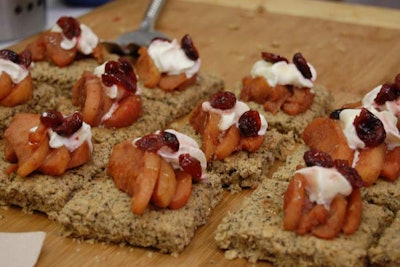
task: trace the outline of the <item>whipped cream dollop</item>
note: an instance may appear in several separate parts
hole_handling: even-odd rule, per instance
[[[247,111],[250,110],[249,106],[245,103],[241,101],[237,101],[234,107],[230,109],[223,110],[221,109],[217,109],[212,107],[210,101],[204,101],[202,104],[203,111],[208,112],[212,112],[220,115],[220,120],[218,126],[221,131],[225,131],[229,129],[232,125],[236,125],[238,127],[240,117]],[[258,132],[258,135],[264,135],[268,127],[268,124],[265,118],[262,114],[258,113],[261,121],[261,126]]]
[[[49,143],[50,147],[55,149],[64,146],[68,149],[69,152],[72,152],[82,145],[85,142],[87,142],[89,146],[91,153],[93,150],[93,145],[91,139],[92,139],[91,126],[83,122],[81,128],[70,136],[66,137],[58,134],[50,128],[48,130],[48,134],[50,138],[50,139]]]
[[[157,39],[152,41],[148,48],[148,53],[154,62],[159,71],[163,73],[167,73],[169,75],[177,75],[185,72],[186,77],[190,78],[198,72],[200,68],[201,64],[200,58],[194,61],[188,58],[181,46],[176,39],[172,41]]]
[[[345,109],[341,111],[339,115],[339,119],[341,123],[343,132],[347,140],[349,147],[354,150],[359,149],[364,149],[366,146],[364,142],[358,137],[355,126],[354,125],[354,119],[361,114],[361,109]]]
[[[300,169],[295,172],[301,174],[305,179],[305,188],[311,201],[323,206],[329,210],[331,203],[335,197],[339,194],[346,196],[350,195],[352,191],[352,187],[348,180],[334,168],[326,168],[318,166],[313,166]]]
[[[311,64],[307,63],[310,69],[312,75],[311,79],[306,79],[298,69],[294,63],[288,63],[284,61],[280,61],[275,63],[268,62],[264,60],[258,60],[253,66],[250,73],[253,78],[258,77],[263,77],[271,87],[275,87],[277,85],[292,85],[298,87],[303,87],[312,88],[317,75],[315,68]]]
[[[82,53],[83,54],[88,55],[92,53],[94,49],[98,44],[99,40],[97,35],[87,26],[84,24],[80,24],[81,34],[77,37],[71,38],[73,39],[68,39],[63,33],[62,28],[57,24],[50,30],[53,32],[58,32],[62,34],[63,38],[62,42],[61,43],[61,47],[66,50],[69,50],[75,47],[77,47],[78,51]]]
[[[28,76],[29,72],[24,66],[15,63],[11,61],[6,59],[0,58],[0,75],[4,72],[8,74],[14,84],[18,84],[22,81]]]
[[[104,92],[105,92],[107,96],[111,99],[116,99],[118,94],[118,88],[116,84],[114,84],[111,86],[107,86],[102,83]],[[97,76],[97,77],[101,79],[102,76],[105,72],[105,67],[108,61],[107,61],[102,64],[98,66],[94,69],[93,74]]]
[[[375,109],[378,111],[387,111],[393,114],[395,117],[400,118],[400,98],[398,98],[392,101],[387,101],[382,105],[378,105],[375,101],[376,98],[382,87],[382,85],[379,85],[373,89],[364,96],[362,100],[362,105],[366,108],[372,110],[370,109]]]
[[[194,158],[199,160],[202,170],[202,174],[201,178],[204,179],[206,175],[206,169],[207,165],[206,158],[204,152],[200,148],[198,144],[195,140],[188,136],[172,129],[168,129],[163,131],[173,134],[177,137],[179,144],[179,150],[175,152],[168,147],[164,146],[157,151],[158,154],[170,164],[171,164],[174,169],[181,169],[179,162],[179,156],[182,154],[190,154]],[[156,134],[160,134],[160,131],[157,131]]]

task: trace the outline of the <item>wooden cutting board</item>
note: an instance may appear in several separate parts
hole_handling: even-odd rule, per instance
[[[324,85],[334,94],[336,106],[359,99],[365,93],[385,81],[392,81],[397,73],[400,73],[400,12],[395,10],[361,7],[312,1],[288,0],[281,1],[263,0],[256,1],[234,0],[188,0],[184,1],[170,0],[165,7],[157,24],[157,30],[163,31],[172,38],[180,38],[187,33],[191,34],[202,58],[202,71],[216,74],[225,80],[227,90],[239,82],[242,77],[248,74],[253,63],[260,58],[261,50],[280,54],[290,58],[296,52],[300,51],[310,63],[314,65],[318,73],[317,83]],[[83,243],[60,236],[60,227],[42,214],[25,214],[19,208],[0,209],[0,230],[9,232],[42,230],[48,232],[37,266],[228,266],[253,266],[244,259],[229,261],[224,259],[223,252],[218,250],[213,239],[213,234],[218,224],[227,212],[238,208],[243,199],[251,191],[244,191],[238,194],[225,193],[224,199],[214,211],[208,223],[199,229],[190,245],[178,256],[164,255],[152,250],[112,245]],[[114,1],[80,18],[81,21],[92,27],[103,40],[110,40],[122,33],[137,28],[148,4],[148,1]],[[19,52],[31,38],[13,46]],[[262,262],[256,266],[270,266]]]

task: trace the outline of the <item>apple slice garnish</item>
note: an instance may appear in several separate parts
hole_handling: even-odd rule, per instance
[[[11,92],[5,97],[1,100],[0,101],[0,105],[10,107],[20,104],[24,103],[31,99],[33,95],[33,84],[32,79],[30,75],[29,75],[20,83],[16,85],[15,85]]]
[[[177,170],[176,173],[176,180],[177,182],[176,191],[173,197],[169,206],[172,209],[178,209],[183,207],[187,203],[191,193],[192,189],[192,179],[191,175],[185,172]]]
[[[70,157],[68,149],[64,146],[61,147],[56,149],[54,149],[47,155],[38,169],[39,170],[43,173],[49,175],[54,176],[58,176],[62,174],[66,171],[68,164],[70,160]]]
[[[109,128],[114,127],[118,128],[123,127],[129,126],[134,122],[141,116],[142,112],[142,104],[141,97],[137,95],[130,95],[118,103],[117,109],[113,112],[111,117],[103,121],[102,123],[104,126]]]
[[[159,176],[157,180],[151,200],[155,205],[162,208],[166,208],[171,202],[175,194],[177,186],[177,181],[175,176],[175,172],[171,165],[163,159],[161,159],[160,170]]]
[[[0,89],[1,87],[0,94],[0,100],[1,100],[7,96],[12,90],[13,86],[12,81],[10,77],[6,72],[2,72],[0,75]]]

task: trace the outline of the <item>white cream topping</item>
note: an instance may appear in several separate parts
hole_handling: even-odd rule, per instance
[[[112,86],[105,86],[102,82],[104,92],[105,92],[110,99],[114,99],[117,98],[118,93],[118,89],[117,85],[113,84]],[[105,71],[105,67],[107,63],[108,62],[104,62],[104,63],[98,66],[94,69],[93,74],[95,75],[101,79],[103,73],[104,75]]]
[[[249,106],[245,103],[241,101],[237,101],[234,107],[230,109],[223,110],[221,109],[217,109],[212,107],[209,101],[204,101],[202,104],[203,111],[208,112],[212,112],[220,115],[220,120],[218,126],[221,131],[225,131],[229,129],[232,125],[236,125],[238,128],[238,123],[240,118],[242,114],[249,110],[250,110]],[[268,123],[263,115],[259,113],[259,115],[261,122],[261,126],[259,132],[258,130],[258,135],[264,135],[268,127]]]
[[[339,194],[346,196],[350,195],[352,191],[352,187],[348,180],[334,168],[326,168],[318,166],[311,166],[313,167],[308,167],[297,170],[295,173],[299,173],[304,176],[305,180],[305,188],[309,196],[310,201],[314,202],[320,205],[324,205],[325,209],[329,209],[331,203],[335,197]]]
[[[340,112],[339,117],[340,121],[342,125],[343,132],[347,140],[348,144],[351,149],[361,149],[365,148],[365,144],[358,136],[354,124],[353,124],[355,117],[360,115],[361,109],[345,109]]]
[[[372,90],[366,94],[362,100],[362,104],[365,108],[370,109],[375,109],[379,111],[385,111],[385,110],[392,113],[392,114],[398,118],[400,118],[400,98],[395,99],[397,100],[390,101],[386,101],[383,105],[379,105],[374,101],[381,89],[382,85],[379,85]]]
[[[206,178],[206,170],[207,164],[205,155],[203,151],[199,147],[199,146],[195,140],[188,136],[172,129],[168,129],[164,131],[175,135],[179,142],[179,151],[173,152],[168,146],[164,146],[156,152],[164,159],[171,164],[174,169],[181,169],[179,162],[179,156],[182,154],[189,154],[193,157],[199,160],[202,170],[202,179]],[[134,146],[135,144],[137,138],[133,142]],[[160,134],[160,131],[157,131],[156,134]]]
[[[72,152],[82,145],[85,142],[87,142],[89,146],[91,153],[93,149],[92,141],[91,140],[92,136],[91,129],[90,125],[89,125],[84,122],[83,121],[82,127],[77,131],[70,136],[66,137],[59,135],[50,128],[49,130],[48,128],[48,132],[50,139],[49,144],[51,148],[59,148],[63,146],[65,146],[68,150],[68,151]]]
[[[311,64],[307,63],[310,69],[312,75],[311,79],[306,79],[297,68],[295,64],[291,63],[288,63],[284,61],[280,61],[275,63],[268,62],[264,60],[258,60],[253,66],[250,72],[252,77],[263,77],[271,87],[275,87],[277,85],[291,85],[299,87],[303,87],[312,88],[317,75],[315,68]]]
[[[201,64],[200,58],[194,61],[187,57],[185,53],[175,38],[174,40],[170,42],[165,40],[155,40],[149,45],[148,49],[148,53],[153,60],[156,66],[160,72],[169,74],[170,75],[177,75],[185,72],[186,77],[190,78],[198,72],[200,68]]]
[[[26,68],[9,60],[4,59],[0,58],[0,75],[4,72],[8,74],[14,84],[18,84],[22,81],[28,76],[29,72]]]
[[[62,29],[58,24],[55,24],[51,30],[53,32],[58,32],[62,34],[63,38],[63,39],[60,45],[63,49],[68,50],[73,49],[71,48],[77,47],[78,51],[86,55],[90,54],[94,51],[93,50],[97,45],[99,40],[97,36],[89,27],[84,24],[80,24],[81,33],[80,36],[69,39],[64,36]]]

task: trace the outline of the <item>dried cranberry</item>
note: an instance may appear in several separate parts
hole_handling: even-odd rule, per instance
[[[378,105],[382,105],[387,101],[392,101],[397,99],[400,95],[400,87],[397,86],[396,83],[386,83],[384,84],[383,84],[379,92],[374,100]],[[399,82],[400,84],[400,81],[398,81]]]
[[[287,63],[289,62],[285,57],[275,54],[267,52],[263,52],[262,51],[261,56],[265,61],[272,63],[280,62],[281,61],[285,61]]]
[[[329,118],[333,119],[338,120],[340,119],[340,115],[341,111],[342,111],[346,108],[339,108],[341,109],[337,109],[331,112],[329,116]]]
[[[173,152],[177,152],[179,150],[179,146],[180,146],[179,142],[175,134],[164,131],[160,134],[162,135],[163,144],[169,147]]]
[[[20,53],[19,56],[19,64],[25,67],[25,68],[29,68],[31,64],[32,60],[31,51],[26,49]]]
[[[363,108],[358,116],[354,120],[353,124],[355,127],[357,135],[365,144],[368,147],[372,147],[377,146],[384,142],[385,138],[386,138],[386,134],[383,123],[373,114],[369,111],[367,109]]]
[[[355,168],[350,167],[347,160],[342,160],[338,159],[334,161],[334,167],[346,178],[353,188],[359,188],[364,186],[364,182],[359,174]]]
[[[252,110],[251,110],[244,112],[240,117],[238,123],[238,127],[240,132],[242,136],[247,137],[254,137],[258,135],[258,131],[260,130],[261,126],[261,120],[258,111]]]
[[[102,76],[102,82],[107,86],[118,85],[120,86],[129,92],[135,93],[137,89],[137,79],[136,75],[132,66],[126,59],[121,58],[117,61],[111,61],[107,62],[105,68],[105,72]]]
[[[152,152],[156,152],[164,145],[163,138],[160,134],[150,134],[145,136],[144,136],[136,141],[135,144],[138,148],[144,151]]]
[[[20,59],[19,55],[15,52],[11,50],[5,49],[1,50],[0,51],[0,58],[11,61],[19,65]]]
[[[65,37],[69,39],[74,39],[72,38],[76,37],[80,36],[81,33],[80,24],[75,18],[71,17],[63,16],[58,19],[57,24],[62,30]]]
[[[62,114],[58,111],[52,110],[44,112],[41,115],[40,120],[45,126],[51,128],[56,127],[62,124],[64,119]]]
[[[333,167],[333,160],[331,156],[327,153],[316,149],[312,149],[304,153],[303,157],[305,162],[307,166],[319,166],[327,168],[329,168]]]
[[[198,59],[199,58],[199,54],[197,49],[194,45],[192,39],[189,34],[187,34],[182,38],[181,43],[181,47],[185,53],[188,58],[194,61]]]
[[[304,78],[309,79],[313,78],[312,77],[312,74],[310,69],[308,65],[306,60],[301,53],[297,52],[293,57],[293,62],[296,66],[299,71],[300,71]]]
[[[236,103],[236,97],[232,92],[226,91],[220,91],[211,96],[210,101],[210,103],[213,108],[225,110],[230,109],[234,107]]]
[[[66,137],[70,136],[80,129],[82,127],[83,121],[83,116],[79,113],[76,112],[70,116],[64,118],[62,124],[57,126],[53,126],[52,129],[58,134],[62,136],[66,136]]]
[[[199,160],[193,157],[189,154],[181,154],[179,157],[179,164],[182,169],[187,173],[189,173],[192,177],[195,180],[200,178],[202,174],[202,168]]]

